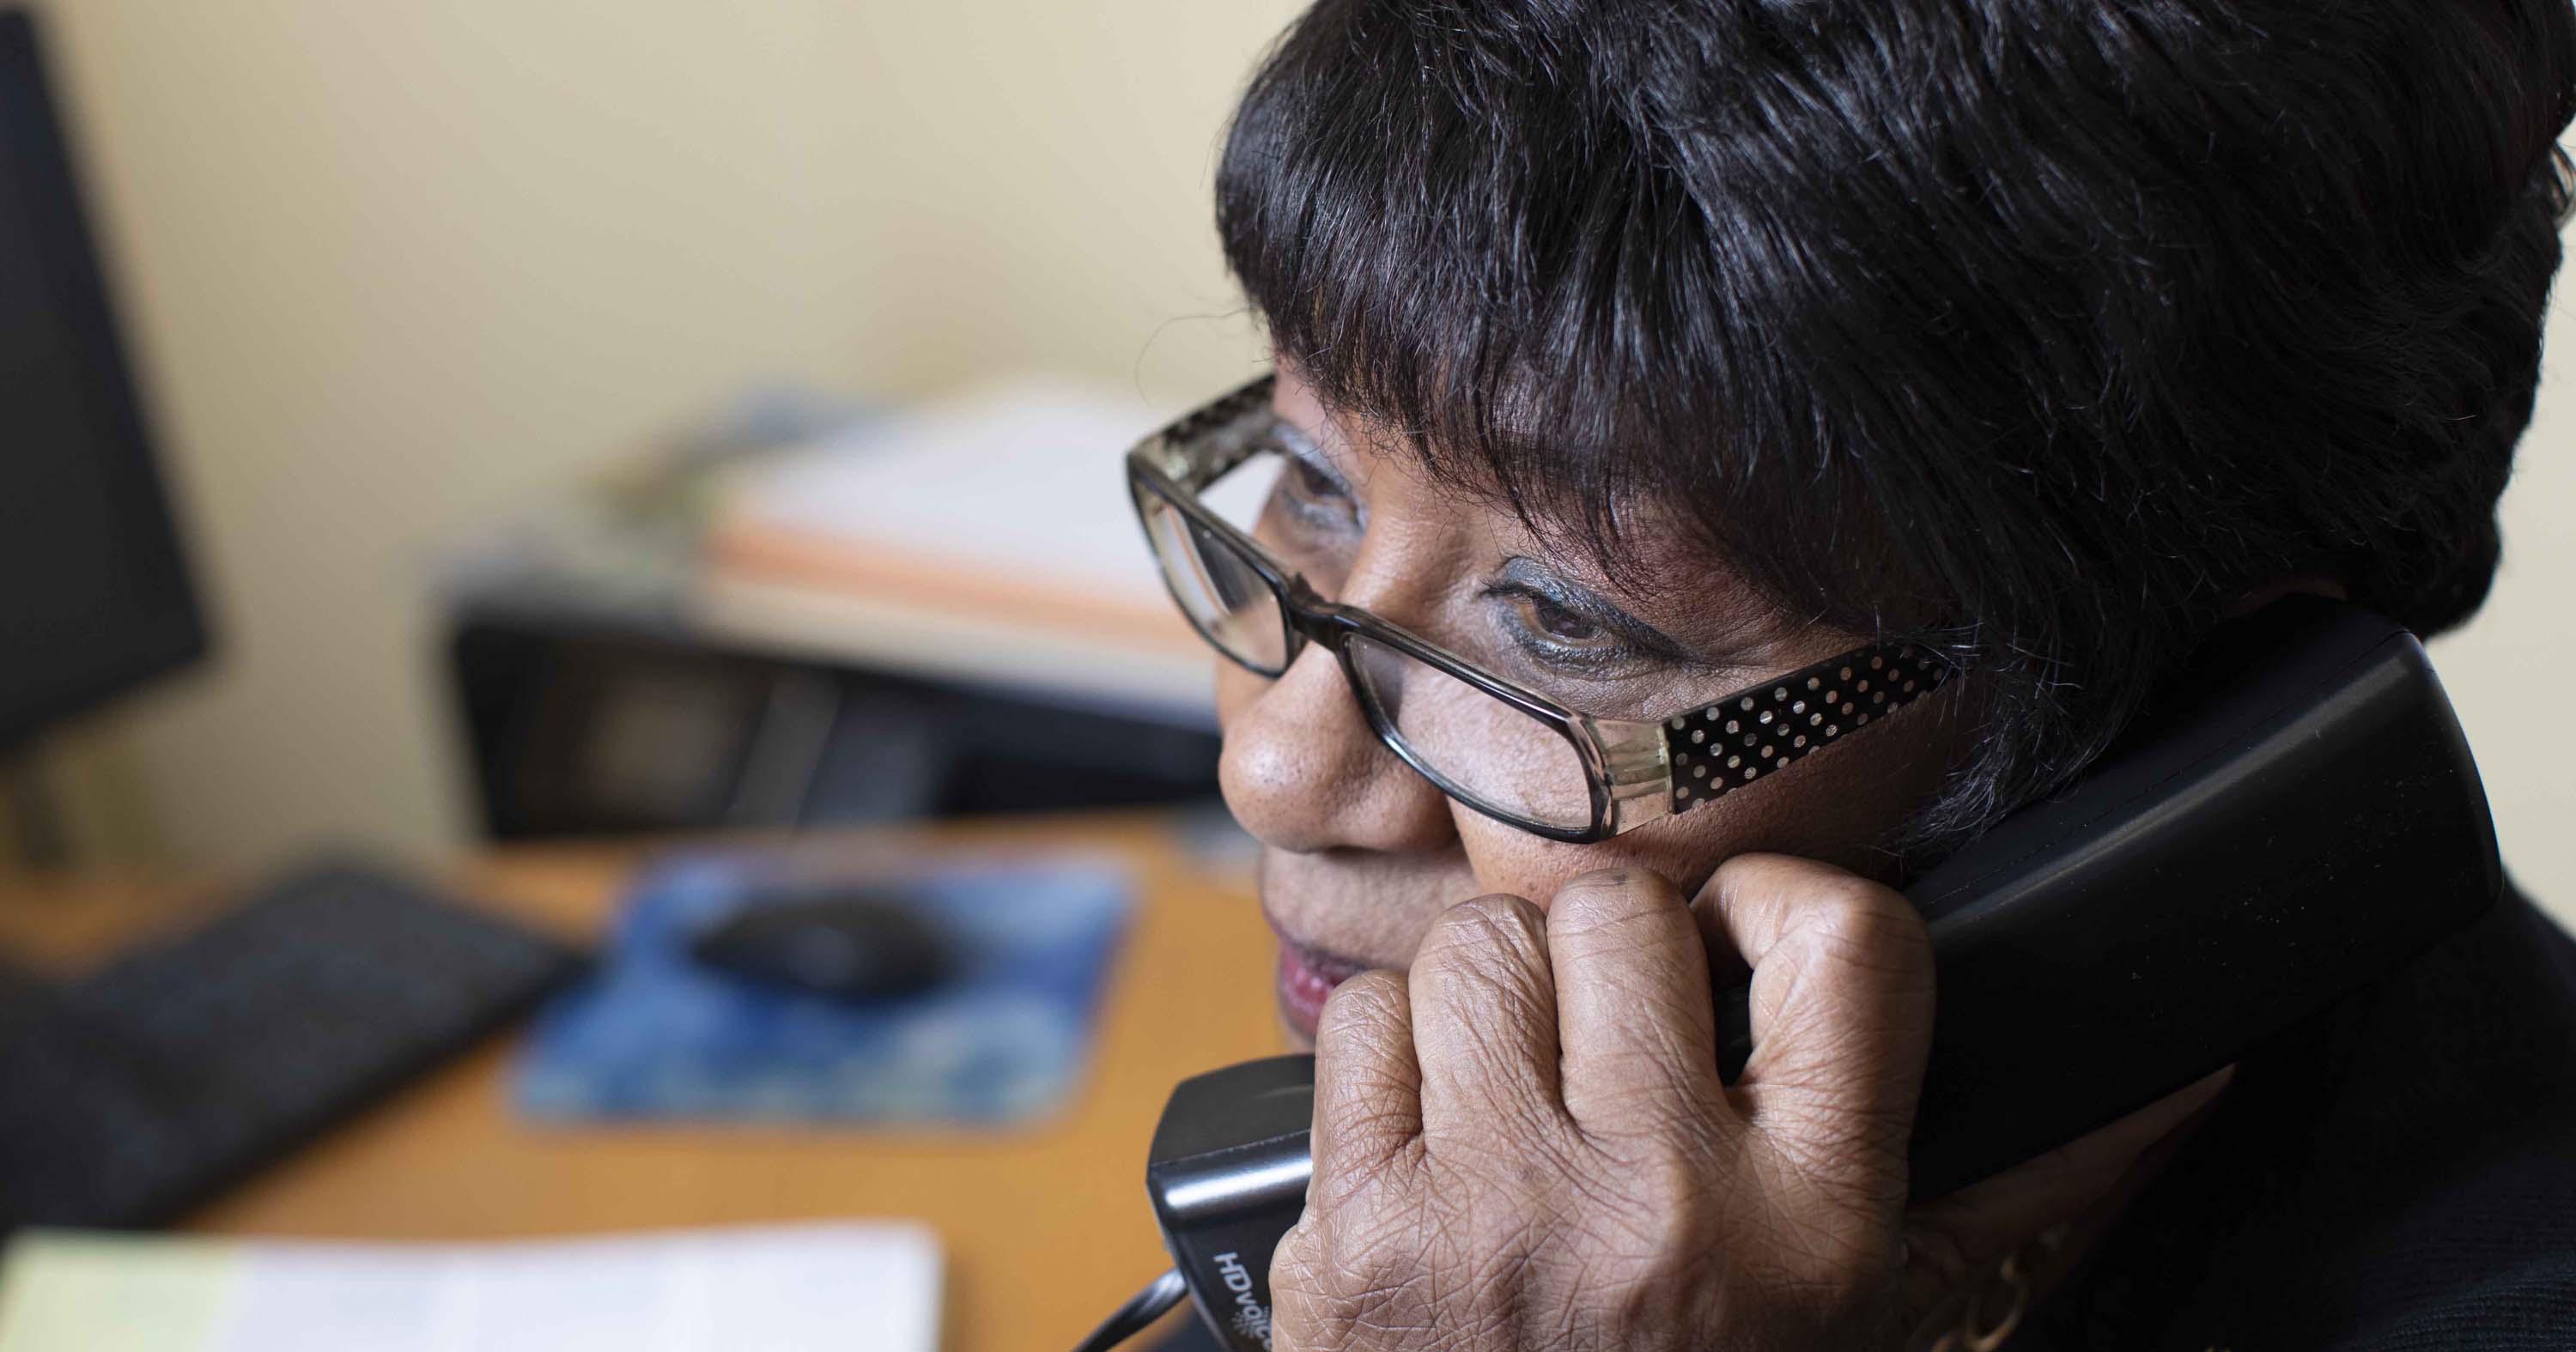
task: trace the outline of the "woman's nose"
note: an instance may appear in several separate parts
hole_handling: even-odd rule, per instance
[[[1226,679],[1255,685],[1227,692],[1219,782],[1228,806],[1241,825],[1267,844],[1297,853],[1346,848],[1391,852],[1428,851],[1452,843],[1456,832],[1446,796],[1384,746],[1370,727],[1335,655],[1311,643],[1283,675],[1265,684],[1242,670],[1228,671]]]

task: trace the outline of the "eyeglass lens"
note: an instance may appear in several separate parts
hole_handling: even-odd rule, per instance
[[[1558,730],[1470,683],[1364,634],[1348,639],[1361,700],[1376,711],[1383,732],[1451,795],[1508,818],[1572,831],[1591,824],[1591,783],[1578,751]],[[1279,598],[1259,571],[1232,542],[1149,490],[1139,498],[1158,561],[1193,626],[1230,657],[1265,675],[1278,675],[1284,666],[1285,625]],[[1226,475],[1200,496],[1201,506],[1249,535],[1255,534],[1280,465],[1267,454]]]
[[[1378,709],[1397,742],[1438,782],[1455,795],[1508,817],[1568,830],[1582,830],[1591,820],[1590,779],[1575,746],[1554,728],[1484,690],[1396,648],[1361,634],[1348,639],[1352,663],[1365,687],[1361,695]]]
[[[1230,657],[1263,674],[1276,676],[1285,668],[1285,622],[1277,596],[1260,572],[1231,546],[1158,495],[1147,491],[1139,496],[1145,523],[1157,560],[1185,614],[1206,639]]]

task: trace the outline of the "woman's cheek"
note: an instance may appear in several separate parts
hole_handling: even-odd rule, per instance
[[[1477,894],[1504,893],[1522,897],[1544,907],[1562,885],[1587,872],[1614,867],[1640,867],[1652,870],[1688,890],[1706,877],[1727,854],[1722,841],[1703,839],[1705,824],[1674,818],[1599,843],[1578,845],[1545,840],[1474,813],[1460,813],[1459,830],[1475,880]],[[1448,899],[1448,905],[1471,899],[1462,896]]]
[[[1583,873],[1609,868],[1642,868],[1667,879],[1687,894],[1694,892],[1729,858],[1745,852],[1777,852],[1822,860],[1875,878],[1887,870],[1887,856],[1871,847],[1900,821],[1914,799],[1908,794],[1851,792],[1828,774],[1769,780],[1762,791],[1732,796],[1601,842],[1579,845],[1544,840],[1475,814],[1460,812],[1459,830],[1480,893],[1509,893],[1545,905],[1560,886]],[[1848,769],[1817,763],[1814,770]]]

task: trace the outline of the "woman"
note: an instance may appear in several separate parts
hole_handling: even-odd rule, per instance
[[[2576,1332],[2576,954],[2522,902],[2241,1064],[2050,1156],[1910,1210],[1905,1149],[1933,996],[1924,928],[1892,886],[2083,767],[2214,623],[2291,590],[2347,596],[2429,635],[2473,611],[2497,563],[2494,505],[2530,411],[2568,177],[2553,145],[2576,103],[2576,25],[2564,0],[1319,0],[1255,77],[1226,144],[1217,189],[1224,247],[1276,344],[1277,378],[1200,418],[1173,473],[1209,479],[1263,449],[1286,464],[1251,524],[1269,562],[1225,558],[1174,520],[1155,528],[1167,565],[1210,579],[1201,626],[1219,648],[1224,792],[1263,849],[1262,902],[1282,937],[1280,1007],[1317,1051],[1316,1171],[1305,1216],[1274,1261],[1277,1345],[1288,1348],[2570,1346]],[[1719,762],[1700,797],[1642,824],[1587,800],[1527,718],[1420,650],[1360,640],[1348,667],[1283,624],[1268,568],[1579,712],[1646,726],[1794,675],[1824,682],[1813,727]],[[1758,1051],[1732,1087],[1714,1069],[1711,965],[1751,967]]]

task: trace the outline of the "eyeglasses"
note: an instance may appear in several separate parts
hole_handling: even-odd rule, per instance
[[[1569,843],[1593,843],[1709,802],[1778,771],[1939,688],[1951,671],[1926,651],[1907,645],[1866,646],[1657,721],[1599,718],[1575,712],[1365,610],[1329,601],[1207,500],[1241,470],[1278,451],[1279,426],[1269,407],[1274,378],[1266,376],[1196,410],[1139,443],[1126,458],[1131,495],[1166,585],[1195,630],[1227,658],[1265,678],[1282,675],[1310,641],[1334,653],[1376,736],[1410,766],[1465,806],[1539,836]]]

